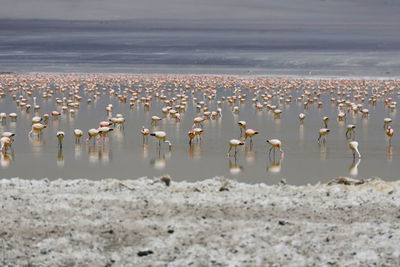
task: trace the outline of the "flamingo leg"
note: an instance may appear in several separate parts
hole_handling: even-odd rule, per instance
[[[232,148],[232,146],[230,146],[228,152],[227,151],[228,156],[230,156],[230,152]]]

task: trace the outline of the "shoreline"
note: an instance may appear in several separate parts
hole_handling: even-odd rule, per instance
[[[395,80],[400,78],[398,74],[394,73],[391,75],[375,75],[377,76],[369,75],[362,75],[328,74],[298,74],[294,73],[284,74],[279,74],[264,72],[266,73],[248,74],[243,68],[234,73],[228,72],[230,70],[218,72],[186,72],[178,70],[174,72],[155,71],[153,72],[147,71],[139,72],[122,72],[88,71],[73,72],[69,71],[56,71],[52,72],[44,71],[27,71],[23,72],[11,71],[1,71],[0,76],[13,75],[103,75],[116,76],[120,75],[143,76],[202,76],[234,77],[241,78],[272,78],[291,79],[328,80],[355,80],[359,79],[372,80]],[[166,69],[169,66],[165,66]]]
[[[400,238],[400,220],[397,213],[400,209],[400,181],[388,182],[378,179],[372,179],[360,184],[355,180],[342,180],[358,185],[347,185],[334,183],[299,186],[287,185],[245,184],[219,177],[193,183],[172,181],[167,187],[168,178],[164,177],[162,182],[160,178],[127,180],[108,179],[96,181],[83,179],[67,180],[25,180],[17,178],[0,180],[0,186],[3,211],[1,217],[3,228],[0,234],[1,262],[5,265],[106,265],[110,266],[129,265],[139,266],[168,264],[172,266],[194,265],[246,266],[279,264],[293,266],[316,264],[337,266],[354,264],[363,265],[373,264],[396,265],[400,264],[400,253],[397,248]]]
[[[287,79],[326,80],[357,80],[361,79],[366,80],[377,80],[381,81],[386,80],[396,80],[400,79],[400,76],[394,73],[391,75],[364,75],[326,74],[322,74],[318,75],[314,74],[297,74],[293,73],[285,74],[264,73],[252,74],[247,74],[244,70],[236,73],[220,72],[210,73],[212,72],[180,72],[178,71],[169,73],[160,71],[148,72],[106,72],[100,71],[96,72],[86,71],[75,72],[65,71],[56,71],[52,72],[44,71],[39,71],[35,72],[29,71],[24,72],[6,71],[0,72],[0,76],[18,75],[95,75],[118,76],[122,75],[133,76],[157,77],[168,76],[174,76],[178,77],[185,76],[190,76],[205,77],[209,76],[224,77],[233,77],[241,79],[253,78],[274,79]]]

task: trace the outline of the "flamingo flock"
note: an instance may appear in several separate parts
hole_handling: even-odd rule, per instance
[[[367,121],[374,113],[377,105],[383,105],[388,115],[383,121],[384,134],[382,140],[386,137],[390,147],[395,133],[392,123],[398,105],[392,98],[399,93],[400,80],[330,79],[249,78],[230,76],[175,76],[161,75],[155,76],[133,75],[65,75],[34,74],[20,75],[8,74],[0,76],[0,97],[12,101],[14,107],[12,112],[0,112],[0,121],[3,130],[0,141],[0,153],[9,153],[14,141],[24,137],[40,141],[50,124],[56,131],[59,151],[65,146],[66,139],[75,137],[75,144],[80,144],[80,139],[86,135],[86,146],[94,146],[107,143],[110,136],[124,131],[125,124],[132,123],[122,114],[113,115],[116,109],[125,105],[132,110],[143,108],[143,112],[150,114],[143,122],[143,126],[137,129],[137,133],[142,135],[142,143],[147,145],[149,136],[154,137],[157,150],[161,151],[165,145],[172,151],[172,141],[179,142],[172,132],[168,133],[162,128],[165,121],[173,121],[178,125],[185,120],[191,121],[192,126],[185,129],[189,153],[192,153],[194,144],[207,145],[202,138],[213,131],[206,129],[214,121],[230,120],[232,130],[223,133],[223,137],[228,146],[227,156],[236,158],[242,147],[253,147],[254,143],[258,144],[257,148],[262,147],[266,156],[275,159],[280,152],[280,160],[284,160],[284,136],[271,137],[268,133],[250,128],[254,119],[243,120],[243,110],[246,103],[250,104],[251,110],[255,114],[270,114],[272,119],[279,122],[290,107],[296,103],[303,108],[297,116],[302,128],[308,123],[310,109],[318,109],[322,123],[319,130],[315,129],[316,143],[320,145],[328,145],[328,137],[332,132],[332,125],[346,122],[345,139],[354,159],[361,158],[356,133],[359,126],[354,121],[360,113],[361,120]],[[98,122],[88,122],[86,129],[67,130],[62,128],[60,122],[65,114],[73,118],[79,117],[80,108],[83,104],[89,106],[103,104],[101,116],[105,118]],[[22,114],[30,117],[31,123],[25,132],[15,133],[6,129],[11,123],[18,124]],[[325,106],[334,106],[337,111],[335,117],[324,116]],[[116,99],[119,105],[99,101],[106,96]],[[192,108],[195,115],[187,119],[186,112],[188,108]],[[261,143],[259,139],[266,140]]]

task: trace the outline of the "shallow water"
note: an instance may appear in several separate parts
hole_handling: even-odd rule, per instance
[[[81,85],[80,94],[83,98],[76,114],[64,113],[55,121],[51,118],[39,141],[37,137],[29,138],[31,119],[35,113],[32,109],[28,114],[24,108],[17,107],[9,94],[0,100],[0,112],[16,112],[19,116],[17,122],[11,122],[7,118],[7,124],[0,127],[1,131],[9,130],[15,132],[16,136],[12,152],[1,156],[0,176],[4,178],[16,177],[27,178],[81,178],[98,179],[112,177],[124,179],[145,176],[159,176],[168,172],[174,180],[196,181],[216,176],[223,176],[250,183],[277,183],[284,177],[290,184],[303,184],[327,181],[336,176],[370,177],[378,176],[388,180],[396,180],[400,169],[396,164],[400,157],[400,147],[397,143],[397,135],[394,136],[390,148],[383,128],[383,119],[390,116],[393,120],[392,125],[395,131],[399,128],[397,111],[391,111],[379,98],[375,106],[370,106],[366,100],[363,106],[371,111],[368,118],[362,118],[361,113],[349,114],[346,122],[337,122],[337,106],[329,101],[331,94],[322,93],[323,106],[320,110],[315,103],[304,110],[303,101],[297,102],[296,98],[304,92],[300,89],[288,91],[292,98],[290,103],[280,103],[278,98],[274,97],[270,103],[278,105],[283,112],[279,118],[275,118],[269,110],[257,111],[252,101],[254,90],[242,86],[242,94],[247,94],[246,102],[239,104],[240,114],[231,113],[233,105],[224,100],[221,106],[223,117],[203,122],[205,131],[200,142],[195,142],[190,148],[187,133],[193,125],[193,118],[200,115],[194,106],[193,97],[206,102],[210,110],[216,110],[218,101],[223,96],[233,96],[232,88],[217,87],[217,97],[210,101],[203,98],[203,91],[195,90],[193,95],[187,91],[189,98],[187,108],[182,114],[182,120],[178,122],[171,118],[163,119],[158,126],[151,127],[150,122],[153,115],[162,116],[161,109],[164,105],[159,98],[153,98],[150,110],[146,110],[141,102],[132,107],[105,91],[99,90],[103,94],[89,105],[86,100],[93,97]],[[106,140],[97,144],[85,145],[86,133],[89,128],[97,128],[99,122],[108,118],[105,109],[108,104],[113,104],[113,115],[120,113],[127,119],[123,129],[115,129]],[[239,148],[236,158],[226,156],[229,139],[240,137],[240,130],[236,122],[240,120],[246,120],[249,128],[257,129],[261,133],[254,137],[253,146],[247,144],[245,148]],[[140,131],[142,124],[153,130],[164,130],[173,145],[171,153],[165,145],[158,151],[156,140],[151,135],[144,146]],[[354,161],[345,137],[346,123],[356,124],[356,140],[360,142],[361,162]],[[266,138],[278,138],[282,141],[285,154],[283,161],[279,161],[279,152],[275,159],[269,159]],[[65,95],[58,90],[51,99],[43,100],[36,89],[34,95],[38,98],[42,114],[61,109],[54,101],[57,97],[61,98]],[[331,131],[325,145],[317,143],[318,131],[323,126],[321,116],[330,116],[329,127]],[[62,152],[58,148],[56,133],[59,129],[66,132]],[[80,145],[75,145],[74,128],[81,128],[85,134]],[[299,121],[297,115],[303,111],[308,115],[302,125]],[[397,89],[387,95],[398,101]],[[176,95],[173,90],[165,93],[167,99]],[[28,103],[33,104],[32,98],[28,98]],[[124,90],[126,83],[120,87]],[[115,82],[114,89],[118,90]]]

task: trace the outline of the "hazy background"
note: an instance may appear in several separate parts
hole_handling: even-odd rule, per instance
[[[177,72],[271,74],[386,76],[397,75],[400,67],[400,1],[388,0],[381,1],[371,0],[300,0],[260,1],[217,0],[213,1],[177,0],[167,1],[157,0],[141,1],[119,0],[112,1],[96,0],[1,0],[0,19],[0,71],[30,72],[35,71],[65,72]]]

